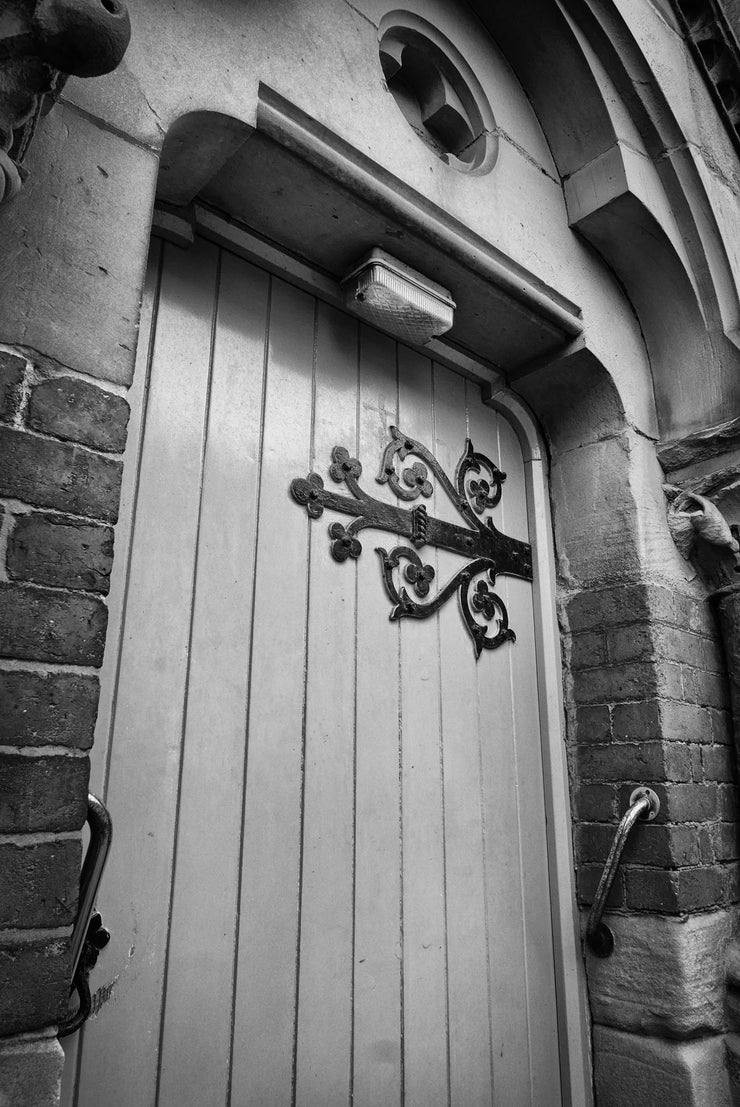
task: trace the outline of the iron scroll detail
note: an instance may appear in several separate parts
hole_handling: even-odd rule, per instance
[[[325,509],[355,518],[347,525],[334,521],[328,527],[332,557],[339,562],[359,558],[363,550],[358,534],[365,529],[385,530],[407,540],[411,545],[397,545],[391,551],[377,546],[385,590],[392,604],[390,619],[411,618],[422,619],[434,614],[457,591],[462,618],[472,639],[476,658],[486,649],[494,649],[515,638],[503,599],[492,589],[500,573],[532,581],[531,545],[498,532],[489,514],[500,501],[506,474],[484,455],[476,451],[468,438],[452,482],[432,453],[424,445],[391,426],[391,440],[383,451],[377,483],[387,484],[402,503],[415,506],[403,507],[373,498],[359,485],[363,464],[341,445],[333,447],[329,476],[334,483],[343,484],[351,495],[344,495],[327,487],[316,471],[292,481],[289,489],[294,500],[305,508],[310,519],[319,519]],[[427,545],[451,551],[466,558],[467,563],[428,600],[436,572],[418,553]],[[454,524],[430,515],[423,501],[433,496],[435,480],[467,525]]]

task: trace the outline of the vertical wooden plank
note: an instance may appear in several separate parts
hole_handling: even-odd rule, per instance
[[[440,612],[440,683],[444,780],[450,1040],[450,1081],[451,1103],[460,1107],[491,1105],[492,1091],[486,915],[484,878],[482,791],[477,693],[477,666],[487,670],[499,660],[486,650],[477,662],[455,597]],[[435,365],[435,455],[452,480],[467,437],[465,381],[445,368]],[[451,554],[439,579],[440,586],[465,564],[462,559]],[[476,442],[476,448],[485,454],[497,444],[489,438]],[[449,516],[459,522],[459,513]]]
[[[538,677],[535,649],[533,591],[531,584],[509,577],[506,583],[506,601],[517,636],[515,647],[510,653],[512,687],[515,691],[513,702],[513,730],[519,769],[519,834],[522,858],[522,895],[529,1031],[532,1052],[531,1075],[533,1104],[555,1106],[560,1103],[559,1065],[553,947],[538,687]],[[513,429],[503,416],[498,415],[498,426],[501,466],[508,473],[501,505],[501,522],[505,533],[528,541],[527,497],[525,473],[520,444]]]
[[[267,275],[229,254],[222,253],[198,547],[197,573],[186,709],[181,787],[160,1062],[158,1107],[175,1107],[187,1103],[226,1104],[229,1078],[232,984],[237,901],[250,634],[268,283]]]
[[[252,643],[240,909],[232,1050],[231,1103],[238,1107],[289,1104],[292,1100],[298,925],[304,700],[308,518],[288,496],[291,477],[309,472],[312,411],[312,354],[314,335],[314,300],[273,278],[260,488],[255,592],[252,625]]]
[[[348,1103],[350,1092],[352,996],[355,679],[355,593],[357,564],[352,558],[340,565],[331,555],[327,527],[338,519],[334,516],[311,527],[303,839],[296,1068],[296,1105],[335,1107]],[[357,453],[357,322],[347,315],[319,303],[316,330],[313,466],[332,485],[328,472],[334,446],[343,446],[353,458]]]
[[[154,1102],[171,865],[181,744],[182,713],[190,626],[194,560],[217,256],[216,248],[200,241],[188,252],[166,246],[141,468],[113,734],[113,752],[106,796],[117,834],[98,902],[113,936],[102,960],[113,993],[98,1017],[87,1024],[80,1103],[88,1107],[147,1107]]]
[[[355,954],[353,1107],[392,1107],[401,1103],[401,981],[402,963],[400,903],[401,879],[399,756],[399,624],[391,623],[374,547],[393,537],[367,531],[363,537],[363,554],[358,564],[357,637],[356,835],[355,842]],[[378,485],[374,479],[382,452],[390,438],[389,427],[397,422],[396,353],[394,341],[365,326],[360,331],[360,399],[358,456],[363,464],[363,484],[374,497],[396,502],[386,486]]]
[[[131,410],[126,445],[118,522],[115,529],[115,555],[107,604],[109,614],[105,654],[100,676],[101,687],[95,739],[91,754],[90,791],[104,799],[115,681],[120,650],[120,637],[124,616],[124,605],[134,508],[139,474],[139,462],[149,370],[159,291],[162,241],[156,238],[151,243],[144,284],[134,378],[127,397]],[[61,1107],[76,1107],[80,1057],[84,1045],[85,1027],[77,1034],[61,1039],[65,1054],[61,1094]]]
[[[445,908],[445,871],[440,740],[439,667],[437,629],[433,618],[425,621],[403,620],[401,627],[402,798],[404,973],[404,1056],[405,1102],[408,1107],[432,1107],[449,1104]],[[407,434],[427,445],[433,442],[431,361],[404,347],[399,347],[399,426]],[[429,513],[435,512],[435,497],[426,501]]]
[[[513,737],[513,693],[509,655],[518,644],[507,643],[492,654],[489,669],[477,671],[484,810],[484,847],[489,948],[494,1102],[530,1103],[530,1055],[526,1003],[526,974],[521,883],[524,876],[519,842],[518,773],[517,749]],[[481,405],[478,387],[467,385],[470,436],[476,449],[496,435],[495,447],[482,451],[500,467],[497,422]],[[495,590],[506,600],[506,578],[498,578]],[[495,525],[503,530],[500,504],[493,514]],[[508,473],[502,499],[508,495]]]

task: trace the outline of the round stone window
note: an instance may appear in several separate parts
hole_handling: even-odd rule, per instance
[[[411,13],[393,12],[382,21],[380,29],[379,53],[386,84],[397,105],[416,134],[446,163],[459,171],[481,173],[489,171],[495,162],[497,151],[496,125],[489,103],[477,79],[459,51],[432,25]]]

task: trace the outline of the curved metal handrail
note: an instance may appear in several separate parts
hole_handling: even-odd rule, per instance
[[[75,1033],[91,1014],[92,1004],[88,977],[97,960],[99,951],[106,945],[110,937],[98,912],[93,912],[93,905],[112,840],[112,820],[104,804],[94,794],[88,794],[87,822],[90,830],[90,839],[81,871],[78,909],[70,944],[72,971],[72,982],[70,997],[76,992],[79,1000],[77,1009],[68,1013],[58,1026],[59,1038]]]
[[[72,977],[76,974],[101,876],[106,862],[112,839],[112,821],[106,806],[91,792],[88,796],[87,822],[90,830],[90,838],[80,877],[80,890],[77,915],[73,930],[71,941]]]
[[[620,821],[601,877],[597,888],[596,895],[589,914],[586,931],[586,941],[589,947],[597,956],[607,957],[612,953],[614,946],[614,938],[610,929],[602,920],[604,910],[622,854],[633,826],[641,818],[651,821],[658,814],[660,807],[659,799],[655,792],[645,786],[634,790],[630,797],[630,805]]]

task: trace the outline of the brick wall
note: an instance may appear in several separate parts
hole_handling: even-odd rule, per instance
[[[576,819],[575,837],[579,902],[590,906],[618,821],[628,807],[631,790],[642,783],[653,787],[662,802],[659,816],[651,823],[640,822],[626,848],[613,888],[610,906],[632,912],[649,912],[671,915],[705,910],[740,900],[740,868],[738,864],[738,784],[723,657],[708,603],[662,586],[631,584],[575,595],[564,606],[569,633],[564,638],[566,669],[570,673],[569,750]]]
[[[105,603],[113,554],[113,526],[117,517],[128,410],[124,397],[66,369],[34,362],[32,353],[0,349],[0,718],[0,1035],[47,1025],[65,1011],[70,979],[68,940],[76,909],[81,857],[80,831],[85,821],[89,763],[99,692],[97,671],[102,663],[107,619]]]

